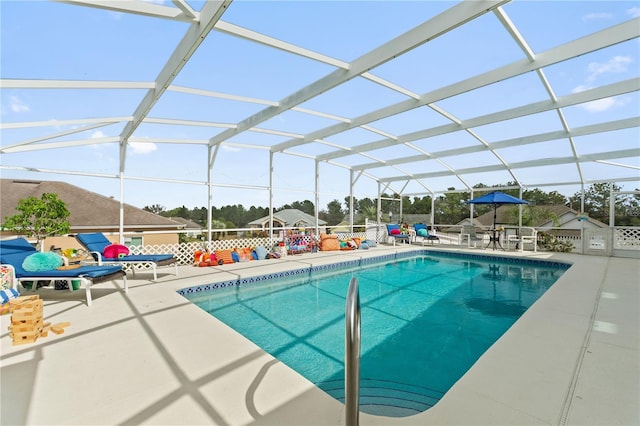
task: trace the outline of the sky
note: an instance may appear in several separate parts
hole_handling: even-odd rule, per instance
[[[206,125],[171,125],[146,122],[138,127],[129,142],[125,164],[124,196],[126,203],[141,207],[158,204],[167,208],[207,206],[208,153],[205,142],[333,72],[335,66],[238,38],[218,28],[208,35],[146,118],[200,121]],[[451,119],[424,105],[336,134],[273,156],[273,177],[269,169],[269,147],[407,101],[408,95],[359,77],[301,103],[297,111],[288,110],[259,124],[258,131],[242,131],[221,144],[211,173],[214,205],[268,206],[270,179],[274,187],[273,207],[299,200],[314,200],[316,166],[313,157],[378,141],[451,124]],[[0,5],[0,76],[5,81],[16,79],[104,81],[152,84],[187,30],[187,23],[55,2],[1,0]],[[4,178],[62,180],[108,196],[120,197],[118,137],[146,94],[148,86],[111,89],[36,89],[5,86],[0,87],[0,175]],[[356,1],[235,1],[222,16],[223,21],[315,52],[346,64],[456,5],[447,1],[374,2]],[[428,94],[526,58],[494,13],[488,13],[370,70],[374,75],[419,95]],[[575,137],[572,144],[565,138],[491,151],[487,149],[425,161],[370,168],[371,177],[388,178],[406,174],[433,173],[427,180],[392,183],[391,189],[414,197],[475,184],[498,185],[515,180],[507,171],[468,173],[459,178],[439,172],[472,168],[480,164],[519,163],[535,158],[556,158],[639,148],[640,133],[637,126]],[[473,132],[455,131],[380,148],[363,155],[349,154],[318,165],[320,208],[349,194],[350,173],[347,168],[385,159],[442,152],[562,130],[562,123],[555,110],[474,127]],[[501,8],[536,55],[576,39],[639,17],[640,8],[637,1],[512,1]],[[558,99],[640,76],[638,38],[545,67],[544,74]],[[437,101],[435,106],[462,121],[550,99],[538,74],[530,72]],[[636,157],[588,163],[579,170],[575,165],[544,164],[516,169],[514,176],[527,187],[573,195],[579,188],[580,171],[586,180],[622,178],[636,181],[619,183],[626,191],[640,187],[640,160]],[[615,120],[639,118],[640,102],[637,90],[563,108],[564,118],[571,129]],[[375,179],[355,173],[354,196],[375,198],[379,187]],[[73,142],[73,148],[6,150],[16,144],[32,147],[51,142]],[[108,124],[80,123],[78,119],[110,118]],[[173,7],[172,1],[152,1],[158,5]],[[188,2],[198,12],[204,2]],[[50,173],[35,173],[22,168],[45,170]]]

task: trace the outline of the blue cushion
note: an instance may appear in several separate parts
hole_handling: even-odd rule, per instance
[[[46,271],[25,271],[22,265],[27,256],[38,252],[25,238],[17,238],[13,240],[6,240],[0,241],[0,263],[12,265],[15,271],[17,278],[27,277],[32,278],[42,277],[46,278],[59,277],[63,278],[68,277],[82,277],[93,278],[105,276],[122,270],[121,266],[84,266],[69,270],[59,270],[55,269]]]
[[[106,238],[106,236],[102,233],[80,233],[75,236],[89,251],[103,253],[106,247],[112,244],[112,242]]]
[[[259,260],[263,260],[266,258],[267,252],[266,248],[262,246],[258,246],[255,251],[256,251],[258,261]]]
[[[362,249],[369,249],[369,246],[366,241],[361,243],[359,248]]]
[[[374,240],[370,240],[366,239],[368,240],[363,241],[363,243],[366,243],[369,248],[376,247],[378,246]]]
[[[427,237],[428,235],[428,233],[426,229],[425,228],[421,228],[416,231],[418,236]]]

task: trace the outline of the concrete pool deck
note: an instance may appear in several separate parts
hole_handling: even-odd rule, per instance
[[[129,293],[122,293],[119,284],[105,283],[93,287],[93,306],[86,307],[83,292],[43,290],[45,322],[71,322],[63,334],[39,338],[35,343],[13,346],[7,331],[11,316],[1,315],[0,425],[43,425],[154,424],[177,425],[344,425],[344,406],[250,342],[176,293],[177,289],[240,277],[259,275],[365,256],[376,256],[423,247],[382,246],[367,251],[314,253],[291,256],[281,259],[236,264],[213,268],[181,267],[178,278],[161,268],[158,283],[150,282],[151,273],[140,272],[129,278]],[[508,252],[512,256],[567,261],[574,265],[498,340],[434,407],[420,414],[402,418],[381,417],[360,413],[360,425],[470,425],[474,424],[533,425],[640,425],[640,320],[640,260],[555,253]],[[470,249],[473,254],[499,255],[504,252]],[[435,245],[432,249],[447,250],[452,248]]]

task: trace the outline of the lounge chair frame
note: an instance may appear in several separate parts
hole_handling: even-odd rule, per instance
[[[387,241],[392,241],[394,246],[396,245],[396,241],[401,240],[401,241],[405,241],[409,244],[411,244],[411,239],[409,234],[391,234],[392,229],[400,229],[400,228],[399,224],[386,224],[387,231],[387,235],[390,240]]]
[[[89,251],[98,265],[115,264],[130,267],[135,278],[136,269],[134,265],[147,265],[151,266],[153,274],[153,281],[157,281],[157,267],[174,265],[174,275],[178,276],[178,263],[176,258],[172,255],[129,255],[122,258],[104,258],[102,251],[106,246],[114,244],[101,233],[84,233],[75,235],[77,241]]]
[[[72,281],[79,280],[85,289],[85,295],[87,306],[91,306],[92,302],[92,298],[91,289],[92,285],[101,283],[107,281],[115,281],[119,279],[123,281],[124,292],[128,293],[128,285],[126,273],[121,266],[118,270],[114,267],[108,269],[89,265],[81,266],[76,269],[41,271],[32,272],[28,271],[18,271],[15,265],[6,262],[1,264],[10,271],[14,289],[19,290],[19,285],[26,289],[23,283],[29,281],[31,282],[31,292],[37,292],[37,281],[47,281],[52,282],[60,280],[67,281],[68,285],[69,291],[73,291]],[[25,248],[24,252],[19,252],[14,250],[12,254],[24,254],[20,262],[29,255],[38,252],[24,238],[17,238],[19,239],[0,241],[0,251],[2,251],[2,246],[14,242]],[[101,268],[105,271],[102,274],[91,276],[92,274],[99,273]],[[30,246],[33,250],[29,249]]]

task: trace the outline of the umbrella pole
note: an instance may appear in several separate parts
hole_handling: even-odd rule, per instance
[[[494,204],[494,212],[493,223],[493,227],[494,231],[496,229],[497,211],[497,204]]]

